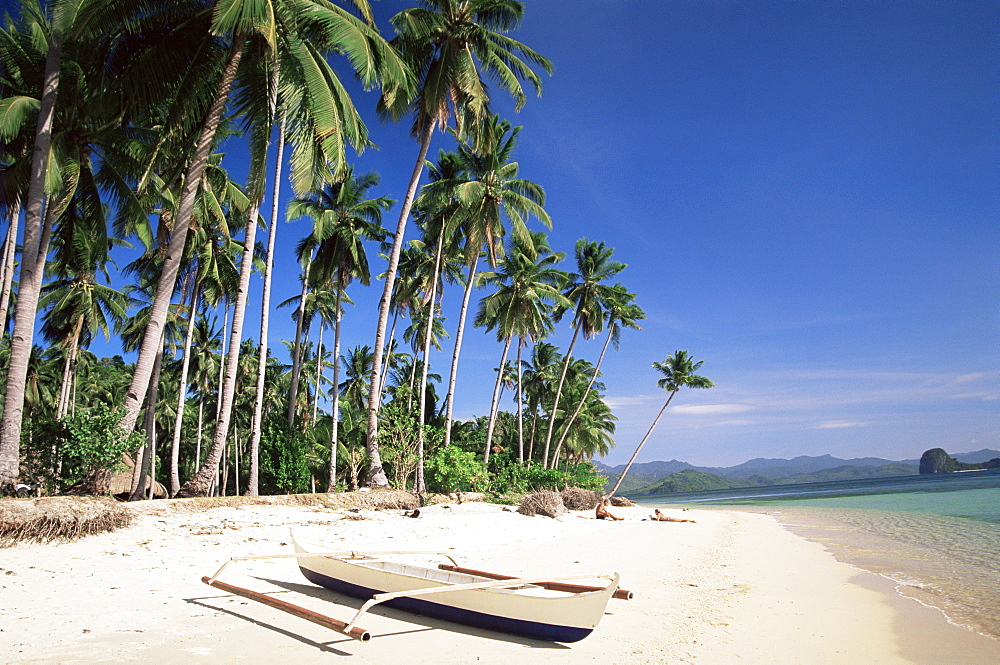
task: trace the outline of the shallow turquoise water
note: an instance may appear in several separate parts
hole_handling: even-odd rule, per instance
[[[698,504],[698,508],[739,509],[772,514],[795,533],[825,544],[837,559],[895,580],[901,593],[940,608],[953,621],[1000,640],[1000,472],[969,474],[945,474],[935,477],[919,476],[887,479],[691,493],[634,498],[643,505],[669,506]]]
[[[643,505],[680,504],[750,505],[790,505],[917,512],[966,518],[1000,524],[1000,471],[943,474],[790,485],[631,497]]]

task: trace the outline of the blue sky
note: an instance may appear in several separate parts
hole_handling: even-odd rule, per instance
[[[606,241],[628,268],[619,276],[648,314],[642,331],[627,331],[603,365],[607,399],[618,417],[617,448],[604,461],[612,465],[626,461],[666,398],[650,365],[678,349],[688,349],[717,388],[680,393],[644,449],[639,461],[678,459],[699,465],[732,465],[751,458],[830,454],[840,457],[914,458],[935,445],[956,453],[1000,445],[1000,392],[998,254],[998,11],[990,2],[716,2],[632,0],[529,1],[523,27],[513,35],[555,62],[555,73],[517,115],[499,90],[494,108],[522,127],[517,155],[522,175],[543,185],[554,226],[549,243],[570,255],[578,237]],[[401,199],[417,149],[405,123],[384,126],[374,119],[374,92],[357,100],[379,147],[355,160],[359,171],[378,170],[384,181],[377,192]],[[501,346],[481,329],[468,331],[461,358],[456,418],[487,414]],[[380,286],[351,288],[355,304],[346,311],[344,347],[372,343]],[[272,303],[299,293],[291,258],[293,244],[308,232],[307,221],[281,225],[277,252],[282,262]],[[272,317],[270,345],[276,353],[295,332],[285,308]],[[461,293],[456,287],[445,293],[446,326],[453,332]],[[407,2],[372,2],[382,24]],[[603,338],[577,345],[577,354],[596,362]],[[447,377],[450,341],[432,360],[434,370]],[[565,350],[572,332],[566,320],[550,340]],[[257,318],[249,314],[246,336],[256,335]],[[451,147],[442,136],[431,149]],[[398,206],[385,219],[394,225]]]

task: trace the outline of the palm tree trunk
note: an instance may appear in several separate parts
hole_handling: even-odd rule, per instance
[[[538,417],[538,410],[536,406],[533,413],[531,432],[529,439],[529,445],[528,460],[531,461],[534,455],[535,441],[536,429]]]
[[[444,225],[442,224],[437,243],[434,273],[432,279],[430,295],[428,302],[428,333],[424,339],[423,360],[419,390],[418,439],[417,464],[415,475],[415,491],[421,493],[426,491],[426,486],[424,474],[425,438],[424,426],[426,417],[426,394],[429,366],[429,356],[431,341],[431,334],[436,316],[436,308],[437,286],[440,276],[443,251]]]
[[[519,337],[519,343],[517,351],[517,379],[518,383],[517,398],[518,443],[519,463],[523,465],[524,461],[524,443],[523,420],[523,399],[522,350],[524,346],[524,337]]]
[[[224,302],[224,317],[217,382],[215,388],[215,418],[217,421],[221,413],[221,391],[224,380],[228,356],[233,351],[226,346],[230,340],[230,306],[229,300],[227,297]]]
[[[257,496],[259,492],[259,449],[262,427],[262,416],[268,348],[269,308],[279,204],[280,186],[284,147],[285,118],[283,114],[279,125],[276,152],[276,162],[272,192],[270,224],[265,265],[261,312],[260,337],[257,372],[256,390],[250,436],[250,467],[246,495]],[[277,88],[276,69],[274,75],[274,88]]]
[[[33,150],[29,186],[25,207],[25,222],[17,308],[15,312],[15,326],[11,341],[6,389],[2,418],[0,422],[0,488],[16,483],[19,474],[20,444],[28,363],[33,343],[34,326],[42,275],[38,266],[40,244],[43,220],[44,191],[50,150],[54,110],[58,91],[62,45],[58,35],[53,33],[48,48]]]
[[[159,348],[184,249],[186,237],[197,194],[213,143],[243,51],[244,39],[241,35],[234,35],[226,65],[218,90],[206,116],[190,163],[184,178],[184,184],[162,270],[158,283],[149,322],[139,353],[131,384],[125,399],[125,415],[120,426],[128,432],[133,430],[139,411],[142,397],[148,388],[156,353]]]
[[[17,237],[20,219],[20,203],[15,203],[11,208],[10,221],[2,255],[2,277],[0,277],[0,323],[0,340],[5,335],[13,280]]]
[[[489,460],[493,434],[499,407],[501,389],[503,381],[504,368],[509,350],[513,337],[512,335],[507,335],[498,370],[498,375],[493,394],[487,432],[484,456],[484,465],[488,464]]]
[[[622,482],[638,455],[642,448],[653,431],[678,390],[673,390],[670,394],[664,405],[659,412],[646,434],[641,441],[609,494],[605,498],[610,498],[615,495]]]
[[[59,402],[57,408],[57,420],[65,417],[69,411],[72,378],[79,347],[79,340],[82,330],[84,322],[84,317],[82,314],[77,317],[71,337],[67,341],[65,364]]]
[[[557,458],[564,442],[570,430],[571,426],[583,408],[585,404],[591,388],[596,381],[600,368],[613,335],[615,328],[615,323],[611,322],[609,326],[609,332],[595,368],[581,399],[572,415],[566,423],[561,434],[552,457]]]
[[[309,281],[308,277],[312,261],[311,253],[307,260],[302,277],[302,287],[297,315],[295,340],[293,349],[291,385],[289,395],[287,417],[289,427],[294,426],[296,397],[297,396],[301,363],[301,344],[304,325],[304,320]]]
[[[436,121],[429,124],[421,138],[418,157],[414,166],[397,225],[379,309],[379,316],[374,343],[371,383],[367,407],[367,435],[366,444],[369,457],[369,485],[373,487],[387,487],[389,483],[382,466],[377,439],[378,431],[378,413],[382,397],[380,377],[382,366],[383,348],[390,304],[406,226],[422,172]]]
[[[315,426],[318,416],[318,405],[323,374],[323,332],[325,327],[325,323],[321,316],[319,323],[319,327],[317,344],[315,386],[313,400],[312,417],[311,421]]]
[[[561,390],[563,386],[574,347],[580,328],[579,324],[575,329],[572,339],[564,359],[561,375],[555,392],[546,435],[543,460],[543,468],[549,468],[548,456],[560,397]],[[554,468],[556,460],[553,455],[552,466]]]
[[[172,435],[169,496],[174,497],[180,488],[179,463],[179,454],[182,424],[185,410],[191,349],[192,345],[195,321],[197,317],[197,308],[200,289],[200,283],[196,282],[193,289],[185,338],[177,407],[174,426]]]
[[[384,356],[385,360],[380,377],[379,388],[379,393],[381,394],[386,381],[388,371],[392,362],[392,351],[395,346],[395,332],[400,314],[400,310],[396,308],[393,315],[393,320],[385,346]]]
[[[372,487],[389,487],[389,481],[382,466],[382,458],[379,454],[378,445],[378,415],[379,407],[382,403],[382,384],[379,378],[382,372],[382,346],[385,342],[385,327],[389,320],[389,305],[392,300],[392,293],[396,280],[396,271],[399,266],[399,255],[403,247],[403,236],[420,180],[420,176],[424,170],[424,161],[427,157],[427,150],[431,144],[431,138],[437,120],[430,122],[420,139],[420,147],[403,203],[392,244],[392,251],[389,255],[389,265],[385,274],[385,285],[382,290],[382,298],[379,302],[378,317],[378,326],[375,330],[375,345],[372,361],[371,387],[368,393],[368,430],[366,444],[368,451],[368,484]]]
[[[407,409],[408,412],[412,410],[414,392],[415,392],[416,385],[418,357],[415,351],[412,355],[412,359],[408,384]],[[430,337],[430,330],[425,331],[428,338]]]
[[[450,445],[454,396],[457,377],[458,360],[460,355],[466,317],[473,287],[474,279],[478,264],[478,250],[473,262],[469,267],[468,277],[461,308],[449,378],[449,385],[446,400],[446,410],[444,446]]]
[[[234,308],[229,350],[220,398],[219,416],[214,430],[213,441],[204,464],[190,481],[183,486],[177,496],[183,498],[207,495],[213,477],[217,474],[228,436],[236,385],[236,377],[240,352],[240,343],[248,295],[250,277],[253,269],[253,254],[260,200],[251,205],[245,240],[245,245],[240,268],[240,275],[236,301]]]
[[[148,481],[151,488],[155,480],[155,410],[158,399],[158,384],[162,365],[163,353],[162,346],[155,359],[153,374],[148,391],[144,421],[147,437],[147,443],[143,448],[142,461],[139,467],[138,479],[133,474],[133,485],[129,500],[132,501],[141,500],[144,496]]]
[[[201,393],[199,400],[196,446],[195,459],[192,471],[192,475],[200,468],[201,462],[201,447],[203,431],[204,411],[204,392]],[[171,496],[175,496],[177,492],[173,492]]]
[[[336,302],[335,319],[334,363],[333,374],[333,395],[331,433],[331,450],[329,464],[329,476],[327,492],[331,493],[336,491],[336,479],[338,443],[339,413],[339,400],[340,396],[339,383],[340,350],[341,336],[341,310],[342,288],[338,282]]]

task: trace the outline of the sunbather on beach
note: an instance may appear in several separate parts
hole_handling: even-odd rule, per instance
[[[605,499],[598,503],[595,513],[597,519],[623,520],[624,518],[615,516],[607,509],[610,504],[610,500]]]
[[[696,523],[695,520],[686,519],[682,519],[670,517],[662,513],[659,509],[655,509],[654,512],[656,521],[681,522],[685,522]]]

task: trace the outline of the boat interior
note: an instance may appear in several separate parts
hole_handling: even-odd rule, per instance
[[[493,582],[497,580],[473,575],[384,560],[371,557],[345,559],[352,563],[387,572],[445,584],[467,584],[481,582]],[[555,598],[573,595],[562,591],[554,591],[535,585],[530,584],[509,588],[488,589],[489,591]]]

